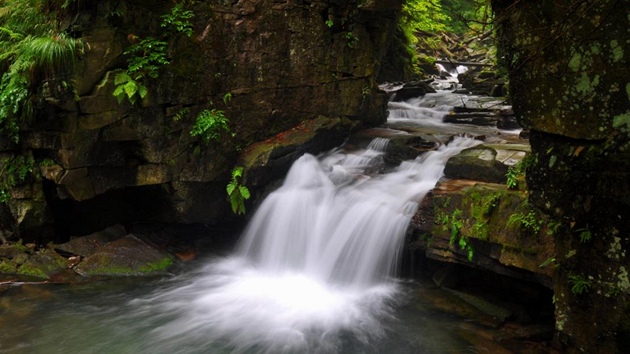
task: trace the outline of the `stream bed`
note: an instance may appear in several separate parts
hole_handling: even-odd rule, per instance
[[[478,145],[482,141],[462,135],[483,135],[485,141],[518,140],[517,133],[499,132],[496,128],[446,124],[441,119],[454,104],[470,97],[439,93],[404,102],[390,104],[390,117],[387,126],[375,130],[377,136],[365,147],[348,151],[337,149],[319,156],[305,155],[295,162],[282,186],[268,196],[258,208],[231,254],[192,261],[183,265],[170,276],[147,279],[111,279],[70,285],[42,284],[0,288],[0,353],[355,353],[511,353],[513,349],[499,344],[497,338],[516,338],[518,330],[487,319],[486,315],[428,281],[396,279],[401,262],[402,247],[408,226],[421,201],[441,177],[447,160],[466,148]],[[382,158],[388,142],[387,135],[414,134],[435,142],[440,146],[398,166],[386,166]]]

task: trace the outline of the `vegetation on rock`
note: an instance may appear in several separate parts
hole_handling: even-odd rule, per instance
[[[230,200],[232,211],[236,214],[245,214],[245,206],[244,204],[245,200],[249,199],[251,195],[249,189],[241,183],[240,179],[242,178],[243,174],[243,167],[235,167],[232,171],[231,176],[232,174],[231,180],[227,186],[226,190]]]
[[[144,81],[147,77],[155,79],[159,76],[159,70],[164,66],[170,64],[167,51],[169,36],[181,33],[189,37],[192,36],[193,30],[189,19],[193,17],[194,13],[189,10],[185,10],[181,4],[177,4],[172,8],[170,13],[162,16],[162,21],[161,26],[164,30],[159,38],[148,37],[141,39],[134,35],[130,38],[134,43],[124,51],[124,55],[128,56],[126,69],[117,73],[115,79],[116,88],[113,93],[120,104],[126,97],[131,104],[135,104],[138,99],[142,99],[149,93]]]

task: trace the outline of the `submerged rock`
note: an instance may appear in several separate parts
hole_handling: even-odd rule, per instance
[[[405,101],[412,98],[422,97],[427,93],[435,93],[436,91],[432,86],[426,83],[421,81],[406,83],[403,87],[397,90],[392,98],[392,102],[398,102]]]

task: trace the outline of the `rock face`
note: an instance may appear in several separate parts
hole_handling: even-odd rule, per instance
[[[188,7],[196,14],[191,20],[194,32],[190,38],[183,35],[169,36],[168,53],[170,64],[161,69],[158,78],[147,80],[148,95],[137,104],[118,103],[113,95],[116,70],[126,67],[125,49],[138,38],[159,37],[161,17],[170,12],[171,1],[103,1],[87,4],[76,14],[69,14],[64,25],[80,35],[90,48],[81,59],[75,76],[77,101],[72,97],[52,97],[45,111],[32,124],[21,127],[20,153],[54,160],[55,164],[41,168],[44,181],[35,180],[11,191],[13,199],[9,204],[13,220],[20,225],[13,236],[42,240],[42,224],[64,235],[86,234],[113,224],[138,220],[189,223],[211,223],[233,219],[225,191],[231,168],[248,146],[320,117],[346,122],[338,127],[324,145],[313,143],[300,151],[320,152],[334,141],[338,146],[355,126],[380,124],[385,121],[387,97],[374,83],[387,44],[397,25],[401,1],[273,1],[255,0],[238,2],[196,2]],[[232,135],[226,132],[219,141],[205,142],[189,134],[197,116],[205,109],[224,110]]]
[[[530,138],[534,162],[527,175],[531,201],[561,226],[554,239],[558,264],[553,279],[556,304],[556,327],[559,346],[566,352],[584,352],[617,353],[625,352],[630,344],[630,284],[628,280],[630,237],[630,109],[630,44],[628,40],[630,24],[627,2],[610,0],[598,1],[563,1],[514,2],[497,0],[492,2],[498,17],[499,54],[508,70],[515,114],[521,123],[531,129]]]
[[[538,283],[550,288],[552,287],[555,224],[547,222],[540,214],[528,204],[528,193],[522,189],[508,189],[505,182],[508,168],[522,161],[530,147],[525,144],[483,144],[465,150],[450,158],[444,170],[445,176],[425,198],[413,220],[410,252],[420,252],[422,257],[444,262],[460,264],[526,281]]]

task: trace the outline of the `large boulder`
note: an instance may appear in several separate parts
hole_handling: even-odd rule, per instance
[[[76,266],[74,270],[78,273],[85,276],[142,276],[158,274],[164,274],[174,263],[174,258],[169,254],[149,245],[133,235],[130,235],[109,243],[99,249]]]
[[[507,189],[505,185],[465,180],[441,181],[436,187],[423,201],[413,221],[416,251],[422,252],[428,258],[446,262],[461,264],[486,270],[518,279],[535,282],[550,288],[552,284],[554,248],[553,235],[556,230],[542,215],[528,205],[526,192]]]

